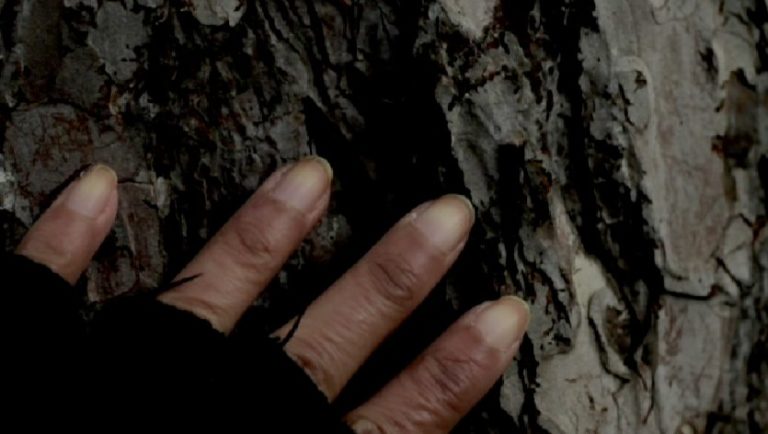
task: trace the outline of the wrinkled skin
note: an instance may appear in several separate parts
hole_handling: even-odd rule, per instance
[[[423,300],[451,266],[463,248],[474,220],[474,209],[464,197],[447,196],[419,206],[399,222],[360,261],[309,306],[286,350],[332,401],[383,340],[393,332]],[[282,168],[272,175],[195,258],[179,273],[179,279],[197,276],[161,295],[160,301],[196,314],[224,333],[231,332],[241,316],[264,289],[327,209],[333,172],[325,159],[310,158]],[[517,298],[508,297],[478,306],[456,322],[415,361],[372,398],[345,417],[357,433],[447,433],[493,385],[516,354],[530,319],[527,305]],[[98,164],[69,186],[30,230],[16,251],[54,270],[71,284],[76,282],[113,226],[118,206],[117,178],[110,168]],[[276,336],[285,336],[293,326],[292,322],[275,331]]]

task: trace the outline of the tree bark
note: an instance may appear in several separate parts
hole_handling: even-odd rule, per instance
[[[267,320],[244,323],[271,328],[296,314],[412,205],[450,191],[469,195],[478,208],[478,223],[464,257],[414,317],[360,372],[340,400],[348,408],[361,401],[404,365],[448,323],[477,302],[503,294],[519,294],[532,303],[533,323],[517,363],[456,432],[635,433],[756,433],[768,431],[768,4],[764,0],[184,0],[0,0],[0,112],[3,142],[0,179],[2,243],[9,250],[62,186],[87,164],[99,160],[117,168],[122,202],[117,224],[83,283],[92,302],[156,286],[171,278],[276,166],[314,152],[328,159],[337,171],[331,212],[253,310]]]

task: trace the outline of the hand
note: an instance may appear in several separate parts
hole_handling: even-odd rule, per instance
[[[294,336],[287,343],[284,350],[303,368],[329,400],[333,401],[355,372],[387,336],[391,334],[422,301],[455,260],[465,244],[475,216],[469,201],[459,196],[447,196],[422,205],[398,222],[371,251],[308,307]],[[329,201],[332,172],[326,160],[311,158],[283,168],[274,173],[179,275],[177,280],[198,276],[160,295],[160,301],[200,316],[224,334],[231,332],[238,321],[325,212]],[[517,352],[530,319],[527,305],[517,298],[507,297],[476,307],[449,328],[423,355],[367,402],[345,417],[357,433],[447,433],[496,381]],[[112,169],[99,165],[69,186],[29,231],[16,252],[46,266],[74,285],[111,228],[118,206],[117,179]],[[293,324],[287,324],[274,333],[284,338]]]

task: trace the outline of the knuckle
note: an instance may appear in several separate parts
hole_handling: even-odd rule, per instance
[[[420,367],[417,371],[418,378],[417,383],[422,385],[425,403],[429,403],[436,413],[443,413],[446,409],[455,414],[463,414],[466,400],[464,396],[473,387],[483,370],[482,364],[474,357],[454,351],[450,352],[434,352],[425,354]]]
[[[243,219],[239,219],[235,223],[232,236],[228,237],[229,242],[229,246],[235,258],[246,261],[255,265],[268,264],[283,255],[280,254],[281,238],[279,235],[281,231],[262,220],[257,223],[248,222]]]
[[[405,260],[402,256],[395,254],[389,254],[385,255],[376,255],[370,258],[369,267],[369,279],[371,284],[378,293],[388,301],[396,305],[409,305],[413,303],[418,296],[418,293],[421,286],[422,280],[419,274],[412,264]]]

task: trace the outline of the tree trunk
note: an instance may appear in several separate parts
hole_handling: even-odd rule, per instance
[[[419,202],[450,191],[469,195],[478,208],[478,223],[464,257],[414,317],[359,373],[341,399],[344,406],[356,405],[403,366],[448,323],[477,302],[503,294],[519,294],[533,304],[533,323],[520,357],[500,384],[456,430],[463,433],[768,433],[768,2],[764,0],[123,0],[0,0],[0,114],[4,131],[0,185],[3,246],[9,249],[67,181],[91,161],[113,165],[120,175],[121,206],[117,225],[83,283],[93,301],[157,286],[171,277],[277,165],[314,152],[327,158],[337,170],[331,212],[253,310],[267,320],[244,322],[270,328],[295,314],[355,260],[401,215]]]

